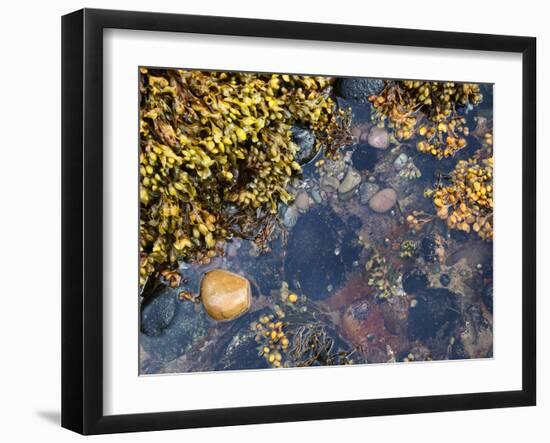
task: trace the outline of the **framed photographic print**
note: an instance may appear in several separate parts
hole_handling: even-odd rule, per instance
[[[84,9],[62,17],[63,190],[62,426],[84,434],[92,434],[535,405],[536,398],[535,275],[536,245],[535,186],[535,38],[199,16]]]

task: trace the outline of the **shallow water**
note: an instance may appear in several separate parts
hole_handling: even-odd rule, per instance
[[[492,243],[481,240],[473,234],[449,230],[444,223],[436,219],[418,232],[410,229],[405,219],[412,209],[434,214],[433,205],[424,195],[425,188],[432,187],[439,177],[450,172],[458,160],[469,158],[480,145],[480,141],[471,135],[466,146],[454,157],[438,161],[417,151],[414,138],[401,145],[392,142],[388,149],[376,149],[363,142],[346,147],[342,160],[334,162],[319,155],[303,167],[303,175],[292,182],[292,194],[308,193],[299,210],[280,207],[280,223],[266,252],[259,251],[250,240],[235,239],[226,243],[224,256],[215,258],[207,265],[182,264],[179,269],[183,279],[178,289],[161,288],[142,305],[142,311],[158,299],[158,307],[148,311],[148,321],[153,321],[153,329],[140,334],[140,370],[142,374],[270,368],[272,364],[261,354],[265,344],[255,328],[263,316],[274,315],[266,324],[281,319],[292,346],[281,357],[282,366],[301,366],[331,364],[354,364],[492,357]],[[199,294],[201,279],[205,272],[219,267],[243,276],[251,282],[253,301],[250,311],[231,322],[216,322],[208,317],[200,304],[177,298],[180,291]],[[368,184],[397,191],[397,203],[383,213],[375,213],[361,197]],[[323,176],[331,175],[341,184],[351,167],[359,172],[361,183],[345,193],[323,187]],[[339,99],[340,105],[353,108],[353,127],[370,123],[370,103]],[[393,163],[402,153],[420,170],[421,177],[411,179],[401,176]],[[491,98],[486,94],[485,102],[467,116],[471,133],[475,128],[474,116],[481,114],[492,119]],[[403,256],[402,244],[407,241],[415,247],[411,257]],[[383,291],[377,286],[375,280],[383,280],[389,284]],[[297,293],[298,299],[294,304],[288,301],[288,293]],[[316,352],[305,351],[299,344],[309,344]]]

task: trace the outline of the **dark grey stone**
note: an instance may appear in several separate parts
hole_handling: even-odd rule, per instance
[[[164,329],[160,335],[153,336],[149,336],[143,333],[140,334],[140,344],[150,357],[146,367],[141,368],[142,373],[155,373],[168,362],[177,358],[184,354],[200,340],[204,338],[207,334],[208,328],[216,323],[208,317],[201,306],[188,301],[178,301],[176,291],[169,289],[166,291],[173,296],[175,301],[175,314],[169,325]]]
[[[174,317],[176,309],[176,295],[173,291],[162,285],[160,285],[150,296],[145,299],[141,306],[141,319],[140,326],[141,332],[148,336],[159,336],[170,324]]]
[[[378,95],[383,90],[385,83],[383,79],[359,78],[344,78],[338,80],[335,87],[336,93],[347,100],[368,101],[368,97],[372,95]]]
[[[343,284],[345,277],[345,267],[341,255],[335,255],[335,248],[340,244],[338,230],[342,230],[344,224],[333,211],[324,207],[316,207],[300,217],[297,224],[292,230],[289,237],[284,267],[286,280],[293,289],[299,285],[307,297],[314,299],[322,299],[329,295],[329,287],[336,289]]]
[[[436,340],[441,343],[448,343],[455,330],[460,317],[460,312],[457,300],[458,295],[444,288],[427,288],[417,294],[416,299],[416,306],[409,308],[409,335],[412,340],[418,339],[422,341]]]
[[[371,147],[367,144],[360,144],[356,146],[351,158],[354,167],[361,171],[369,170],[373,170],[376,165],[378,161],[378,154],[379,150]]]

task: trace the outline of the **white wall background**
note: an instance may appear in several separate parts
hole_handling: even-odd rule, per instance
[[[542,78],[550,69],[550,36],[544,2],[534,0],[490,2],[463,0],[458,2],[395,0],[391,2],[361,2],[354,0],[299,2],[294,0],[229,2],[220,0],[179,3],[162,0],[63,1],[37,2],[20,0],[3,3],[0,49],[0,208],[0,274],[3,282],[0,293],[0,438],[5,442],[40,441],[70,442],[84,438],[59,427],[60,397],[60,15],[82,7],[112,8],[309,21],[537,36],[538,40],[538,71],[539,227],[549,222],[549,206],[543,207],[543,200],[548,201],[549,182],[541,172],[550,170],[549,156],[542,156],[545,123],[550,119],[550,111],[542,107],[550,98]],[[550,305],[546,298],[550,285],[540,277],[550,264],[548,235],[539,228],[539,374],[538,407],[527,408],[343,420],[135,434],[95,437],[94,441],[170,442],[175,441],[274,442],[313,439],[318,442],[345,440],[430,442],[497,441],[547,441],[550,430],[550,384],[546,378],[550,365],[550,327],[544,314]]]

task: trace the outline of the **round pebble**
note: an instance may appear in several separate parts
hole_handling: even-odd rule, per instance
[[[368,140],[368,144],[375,148],[380,149],[387,149],[389,146],[389,135],[386,129],[383,128],[373,127],[369,133],[367,140]]]
[[[451,281],[450,276],[447,274],[441,274],[440,279],[440,283],[445,287],[449,285]]]
[[[387,188],[382,190],[377,193],[370,199],[368,203],[370,208],[375,212],[380,213],[384,213],[388,211],[396,204],[397,200],[397,194],[395,190],[391,188]]]
[[[297,195],[295,199],[295,204],[297,208],[300,212],[307,212],[310,206],[309,197],[307,192],[303,190],[300,190]]]

